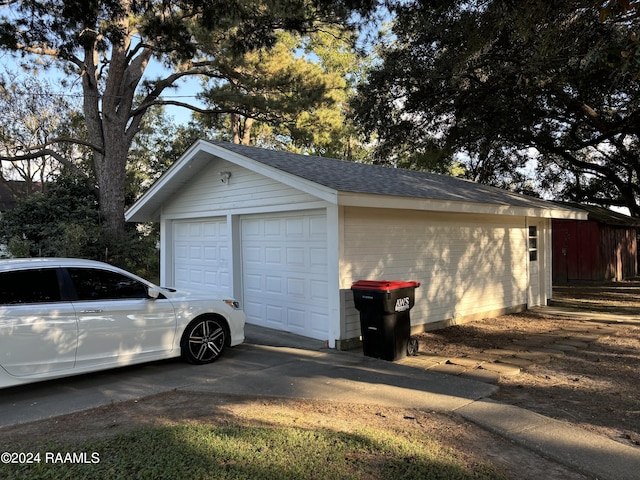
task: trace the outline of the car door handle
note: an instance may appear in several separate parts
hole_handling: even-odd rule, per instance
[[[100,309],[89,309],[87,310],[82,310],[80,313],[86,314],[91,313],[101,313],[104,311]]]

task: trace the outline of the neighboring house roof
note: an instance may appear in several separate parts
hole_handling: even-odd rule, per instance
[[[474,213],[516,214],[512,209],[518,209],[520,215],[567,218],[587,219],[583,212],[567,207],[563,207],[537,198],[516,194],[508,191],[445,175],[283,152],[216,141],[198,140],[131,208],[126,214],[127,221],[146,221],[158,218],[157,209],[176,191],[187,184],[189,180],[215,156],[235,163],[298,188],[306,189],[326,200],[341,205],[384,206],[391,208],[412,208],[424,210],[456,211]],[[469,208],[470,204],[491,206],[490,210]],[[406,200],[387,204],[390,198]]]
[[[7,184],[3,182],[0,182],[0,212],[5,212],[9,210],[14,207],[17,202],[13,192]]]
[[[573,203],[563,203],[557,202],[560,204],[569,206],[573,208],[582,210],[588,213],[588,220],[594,221],[605,224],[615,226],[640,227],[640,219],[636,218],[617,212],[608,209],[603,207]]]
[[[5,212],[15,207],[19,198],[25,198],[27,195],[28,189],[31,188],[31,192],[38,192],[42,190],[42,184],[39,182],[32,182],[28,183],[22,180],[2,180],[0,183],[0,212]]]

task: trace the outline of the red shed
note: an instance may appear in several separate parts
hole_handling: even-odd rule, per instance
[[[575,281],[619,281],[637,276],[638,272],[637,242],[640,229],[640,220],[600,207],[573,204],[572,206],[588,212],[588,221],[553,219],[552,224],[553,264],[553,284],[562,284]]]

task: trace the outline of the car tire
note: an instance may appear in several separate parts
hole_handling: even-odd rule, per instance
[[[225,322],[217,317],[202,317],[194,320],[187,326],[183,334],[181,345],[181,354],[184,360],[193,364],[206,364],[215,361],[222,353],[228,342],[228,330]]]

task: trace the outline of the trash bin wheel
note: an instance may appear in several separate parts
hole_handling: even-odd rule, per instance
[[[419,344],[418,340],[414,337],[410,337],[407,344],[407,355],[410,356],[415,356],[418,354]]]

